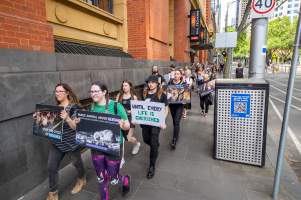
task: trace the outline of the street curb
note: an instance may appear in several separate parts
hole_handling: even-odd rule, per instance
[[[297,176],[291,167],[286,160],[285,158],[284,160],[282,174],[281,181],[281,185],[280,187],[285,190],[286,194],[290,196],[292,199],[299,200],[301,199],[301,184],[299,181]],[[276,168],[277,160],[278,148],[277,141],[276,137],[271,133],[273,132],[268,130],[267,133],[267,139],[268,137],[267,144],[266,153],[271,162],[272,165],[275,170]]]

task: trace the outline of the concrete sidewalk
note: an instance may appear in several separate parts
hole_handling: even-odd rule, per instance
[[[136,135],[143,144],[138,155],[134,156],[130,155],[131,145],[127,144],[125,153],[126,163],[121,172],[130,174],[132,178],[132,185],[131,192],[126,196],[122,198],[119,188],[111,187],[110,198],[112,200],[126,199],[137,200],[248,200],[261,200],[270,199],[272,191],[277,150],[274,141],[267,136],[267,146],[266,167],[262,168],[217,160],[212,159],[213,143],[213,107],[210,108],[210,113],[208,117],[203,119],[200,115],[199,101],[197,95],[193,94],[192,103],[192,109],[188,114],[187,119],[182,119],[180,138],[177,147],[175,151],[170,151],[169,144],[172,134],[172,124],[170,115],[168,119],[168,126],[167,130],[161,132],[160,143],[160,150],[156,173],[154,178],[150,180],[146,179],[147,167],[148,169],[149,148],[142,142],[140,126],[136,128]],[[82,192],[76,195],[70,195],[70,191],[75,180],[76,173],[71,164],[60,171],[60,200],[98,200],[99,198],[97,182],[93,166],[92,166],[89,152],[85,152],[83,156],[87,173],[88,184]],[[294,200],[301,199],[301,188],[296,177],[287,164],[285,165],[284,173],[281,190],[280,199],[287,200]],[[44,183],[20,199],[37,200],[45,200],[48,184],[46,180]]]

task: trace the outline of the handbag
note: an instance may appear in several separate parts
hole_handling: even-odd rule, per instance
[[[208,97],[208,99],[209,105],[213,105],[213,96],[211,92]]]
[[[209,90],[205,91],[202,91],[200,94],[201,97],[207,96],[207,95],[211,94],[213,90]]]

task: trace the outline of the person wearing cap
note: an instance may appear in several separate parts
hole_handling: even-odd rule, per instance
[[[161,130],[166,128],[165,122],[161,127],[152,126],[148,125],[141,125],[142,131],[143,140],[150,148],[150,157],[149,168],[147,174],[147,178],[150,179],[155,175],[155,169],[156,161],[158,156],[159,140],[159,134]],[[163,92],[162,88],[160,86],[158,81],[158,77],[154,75],[151,75],[147,80],[147,86],[143,92],[143,100],[149,102],[153,102],[164,103],[165,105],[165,119],[168,113],[168,106],[167,97]]]

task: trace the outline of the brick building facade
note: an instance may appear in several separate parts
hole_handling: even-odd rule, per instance
[[[47,23],[45,3],[45,0],[30,0],[32,1],[18,0],[13,1],[5,0],[1,0],[0,3],[0,48],[14,48],[28,50],[48,52],[54,52],[53,34],[51,26]]]
[[[188,1],[180,0],[182,1],[170,0],[142,0],[138,1],[134,0],[128,0],[128,42],[129,46],[128,50],[130,54],[139,59],[158,60],[175,60],[179,62],[184,62],[188,63],[191,62],[191,51],[189,39],[189,22],[190,24],[189,15],[191,9],[201,8],[209,17],[210,15],[210,0],[207,0],[205,4],[200,1]],[[200,56],[200,60],[206,60],[206,51],[199,51],[196,56]]]

